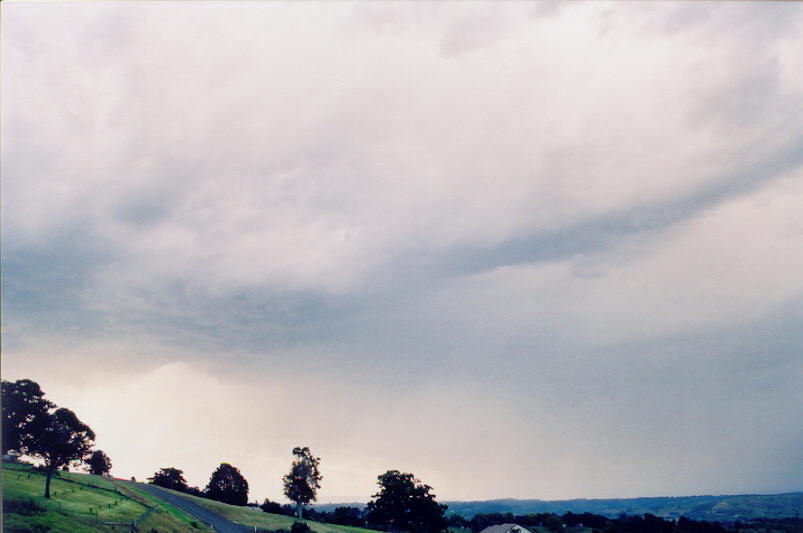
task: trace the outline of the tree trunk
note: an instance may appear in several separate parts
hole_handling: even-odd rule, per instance
[[[45,490],[44,497],[50,500],[50,488],[51,480],[54,469],[53,462],[48,460],[47,466],[47,470]]]
[[[302,507],[300,502],[297,502],[297,508],[296,510],[297,516],[299,520],[302,519]]]

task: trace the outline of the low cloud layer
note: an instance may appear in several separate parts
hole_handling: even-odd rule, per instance
[[[178,466],[201,486],[220,460],[241,466],[257,497],[278,498],[291,447],[305,443],[324,459],[323,500],[367,500],[377,475],[389,467],[413,471],[448,499],[507,497],[560,498],[801,490],[803,366],[800,355],[803,310],[803,148],[801,7],[794,4],[592,3],[550,4],[104,4],[80,6],[9,4],[3,16],[2,156],[3,377],[37,379],[55,402],[72,407],[95,428],[119,475],[143,477],[164,466]],[[130,427],[148,435],[146,446],[130,448]]]

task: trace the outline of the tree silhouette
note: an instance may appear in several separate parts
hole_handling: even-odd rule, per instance
[[[379,493],[372,495],[373,500],[367,504],[367,522],[369,528],[395,532],[414,532],[439,533],[447,530],[448,522],[444,515],[447,506],[437,503],[431,487],[422,483],[410,473],[402,473],[397,470],[390,470],[378,477]]]
[[[183,476],[183,471],[179,469],[171,467],[162,468],[151,477],[147,478],[148,483],[162,487],[183,492],[186,492],[188,487],[186,479]]]
[[[266,513],[276,514],[280,515],[284,513],[283,512],[282,506],[279,502],[274,502],[266,498],[260,506],[261,509]]]
[[[205,491],[208,498],[234,505],[246,505],[249,491],[248,483],[237,468],[227,463],[221,463],[219,467],[214,471],[207,486]]]
[[[110,458],[101,450],[95,450],[86,462],[89,467],[90,474],[101,475],[108,473],[112,466]]]
[[[288,498],[296,503],[296,513],[298,518],[302,518],[302,506],[316,500],[316,494],[322,478],[319,471],[320,458],[313,457],[308,447],[295,447],[291,453],[298,458],[291,465],[290,472],[283,477],[284,493]]]
[[[44,458],[47,470],[47,474],[44,497],[50,499],[50,484],[53,472],[60,467],[75,461],[83,460],[89,451],[96,436],[90,427],[80,421],[73,411],[65,408],[59,408],[54,413],[36,417],[33,422],[35,428],[32,433],[37,436],[36,442],[29,448],[28,453],[33,456]]]
[[[24,455],[31,455],[38,438],[37,432],[41,432],[43,428],[42,420],[36,421],[37,418],[44,419],[48,416],[49,410],[55,407],[55,404],[44,398],[44,393],[36,382],[28,379],[22,379],[14,382],[2,381],[2,451],[3,455],[12,450]]]

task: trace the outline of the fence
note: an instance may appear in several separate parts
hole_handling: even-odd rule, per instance
[[[132,523],[132,531],[138,531],[139,526],[141,525],[143,521],[149,517],[159,506],[154,505],[154,506],[145,511],[139,518]]]
[[[130,527],[130,531],[133,533],[137,532],[142,523],[155,511],[157,510],[158,506],[154,505],[148,509],[134,521],[130,522],[114,523],[116,522],[104,522],[105,525],[116,526],[126,526]]]

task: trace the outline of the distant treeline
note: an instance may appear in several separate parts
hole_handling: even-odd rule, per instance
[[[534,513],[523,515],[498,513],[479,513],[468,519],[454,512],[448,516],[448,527],[453,528],[469,528],[473,533],[477,533],[490,526],[505,523],[517,524],[526,528],[545,528],[556,533],[561,532],[571,532],[573,528],[589,528],[594,533],[749,533],[753,532],[770,533],[803,533],[803,519],[795,517],[779,519],[761,518],[725,523],[694,520],[683,516],[676,520],[666,519],[649,514],[631,516],[623,515],[613,518],[586,512],[580,514],[569,512],[559,515],[551,513]],[[366,519],[367,510],[363,507],[351,506],[337,506],[331,510],[304,509],[304,518],[332,524],[365,528],[369,525]],[[265,512],[293,516],[295,511],[292,505],[284,505],[267,500],[260,506]],[[325,507],[331,509],[331,505]]]
[[[753,518],[780,518],[800,516],[803,505],[803,492],[766,495],[715,495],[668,497],[646,497],[626,499],[582,499],[549,501],[541,500],[532,500],[503,499],[480,501],[446,501],[450,512],[455,512],[469,518],[479,513],[511,513],[522,515],[533,513],[551,513],[559,515],[566,512],[581,513],[588,512],[613,518],[623,513],[631,516],[649,514],[676,520],[683,516],[690,519],[722,522],[739,520],[743,521]]]
[[[366,527],[367,521],[367,509],[363,507],[339,506],[330,511],[319,511],[314,508],[305,508],[303,511],[303,518],[309,520],[324,522],[331,524],[358,527]],[[259,506],[264,512],[289,516],[293,516],[297,513],[294,506],[287,504],[280,504],[265,498],[263,503]],[[256,506],[256,504],[248,504],[252,506]]]
[[[780,519],[758,518],[743,522],[739,521],[725,524],[718,522],[698,521],[684,517],[674,520],[661,518],[648,513],[641,516],[632,516],[622,515],[616,518],[611,518],[586,512],[581,514],[567,512],[560,516],[549,513],[538,513],[523,515],[516,515],[512,513],[478,513],[468,520],[456,513],[449,516],[450,526],[458,528],[470,528],[473,533],[477,533],[490,526],[505,523],[514,523],[526,528],[545,527],[551,531],[558,532],[580,527],[592,529],[593,533],[733,533],[755,531],[766,533],[803,533],[803,520],[797,517]]]

